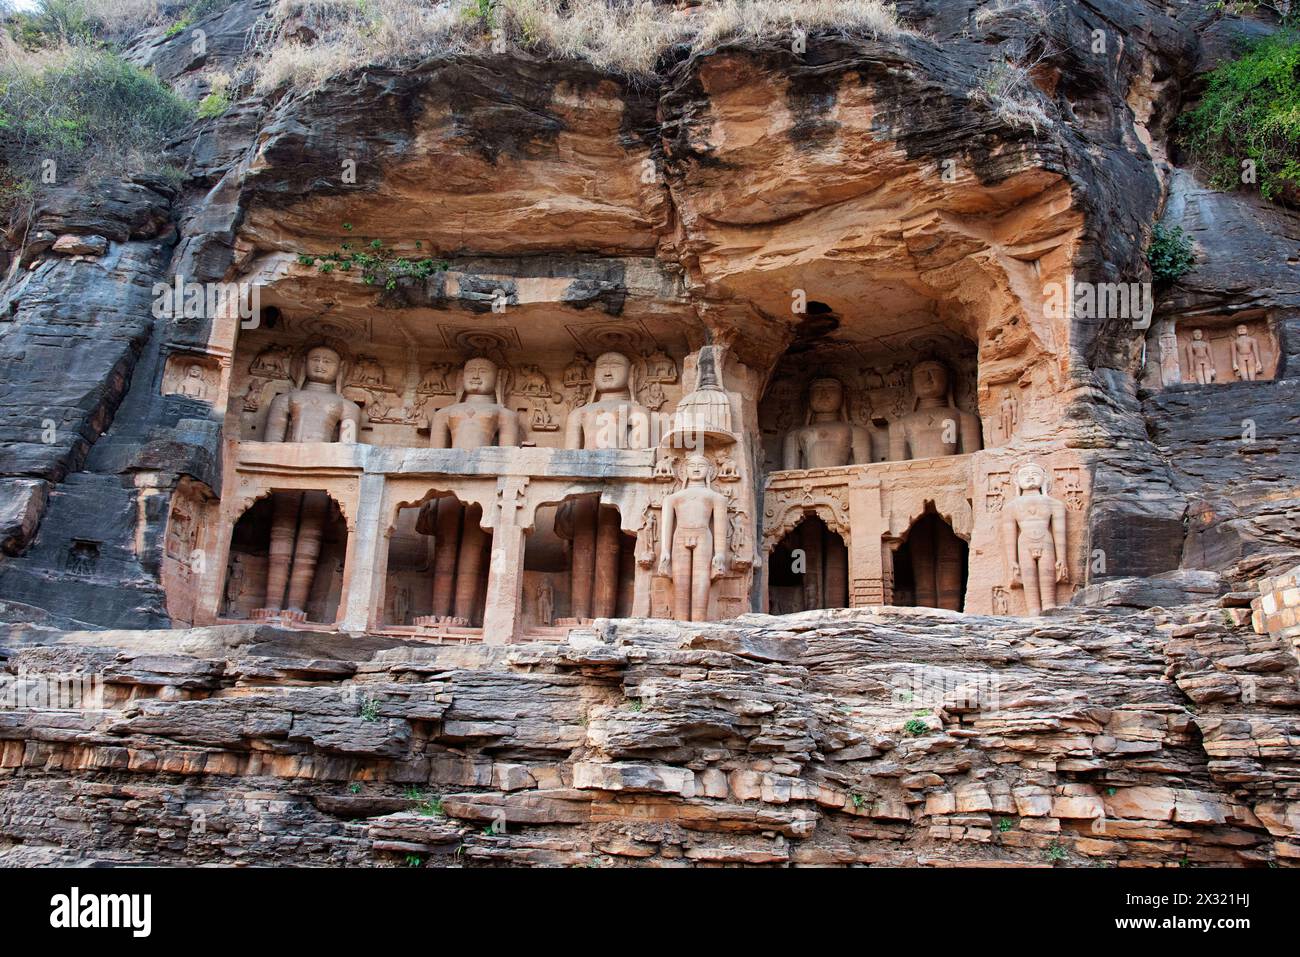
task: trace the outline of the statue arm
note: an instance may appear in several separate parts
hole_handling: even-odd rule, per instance
[[[982,450],[982,428],[980,420],[975,416],[968,413],[962,413],[961,443],[961,453],[968,453]]]
[[[1065,582],[1069,580],[1067,542],[1066,509],[1062,503],[1054,501],[1052,511],[1052,537],[1056,561],[1055,568],[1057,582]]]
[[[783,443],[783,468],[788,470],[800,468],[799,431],[795,430],[787,434]]]
[[[871,436],[866,428],[859,426],[854,426],[852,430],[852,464],[866,464],[873,461]]]
[[[269,408],[263,439],[268,442],[285,442],[288,424],[288,396],[285,392],[275,397]]]
[[[518,413],[506,407],[499,413],[498,436],[498,445],[502,447],[515,447],[519,445],[520,439],[520,427]]]
[[[445,411],[439,409],[432,418],[430,444],[431,448],[450,448],[450,429],[449,418]]]
[[[900,423],[891,423],[889,427],[889,461],[902,461],[907,459],[907,445],[905,427]]]
[[[660,575],[670,575],[671,563],[671,549],[674,532],[675,519],[674,508],[674,495],[665,499],[661,509],[659,571]]]
[[[582,449],[582,412],[578,409],[574,409],[568,414],[566,422],[565,449]]]
[[[1010,578],[1009,584],[1013,587],[1021,583],[1021,575],[1018,563],[1017,544],[1017,524],[1012,508],[1008,504],[1004,509],[1002,521],[1002,534],[1004,545],[1004,555]]]
[[[719,493],[714,502],[713,511],[713,552],[711,568],[711,579],[716,579],[727,571],[729,548],[728,538],[729,524],[727,500]]]

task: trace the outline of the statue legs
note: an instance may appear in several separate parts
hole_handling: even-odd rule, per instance
[[[480,588],[480,580],[489,536],[481,527],[479,521],[481,510],[478,506],[469,505],[465,509],[456,574],[454,612],[455,616],[473,622]]]
[[[848,554],[846,545],[841,537],[828,529],[825,535],[823,588],[824,592],[824,604],[819,607],[832,608],[848,607]]]
[[[821,525],[813,521],[804,521],[800,527],[800,547],[804,550],[805,568],[803,579],[804,610],[824,608],[823,579],[822,571],[823,557],[823,538]]]
[[[713,547],[711,532],[707,529],[680,529],[676,531],[672,548],[671,561],[673,596],[673,616],[676,620],[689,621],[708,621],[708,605],[711,582],[710,569]]]
[[[598,496],[585,495],[571,501],[573,534],[570,561],[571,590],[570,599],[572,617],[580,619],[592,618],[592,602],[596,555],[596,533]]]
[[[451,614],[459,548],[463,506],[453,497],[442,497],[431,503],[436,513],[432,525],[435,538],[433,568],[433,596],[431,612],[434,617],[446,617]]]
[[[1037,616],[1044,610],[1056,607],[1055,555],[1052,547],[1037,546],[1023,541],[1018,544],[1018,556],[1028,615]]]
[[[608,506],[599,506],[595,542],[595,569],[593,591],[594,617],[611,617],[615,616],[618,593],[620,537],[619,514],[615,508]]]
[[[317,566],[328,508],[328,496],[322,491],[273,493],[273,511],[271,524],[265,608],[268,612],[277,613],[283,609],[300,613],[305,610]]]

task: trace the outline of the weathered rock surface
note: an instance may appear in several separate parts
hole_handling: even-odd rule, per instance
[[[11,647],[2,686],[13,703],[44,674],[103,675],[101,707],[85,711],[0,710],[0,863],[81,862],[658,866],[912,864],[1104,864],[1135,866],[1290,864],[1300,856],[1300,706],[1296,660],[1274,637],[1256,635],[1212,601],[1181,612],[1067,612],[1038,622],[900,610],[816,613],[703,625],[623,620],[608,627],[608,645],[575,631],[574,642],[494,649],[404,644],[243,628],[72,634]]]

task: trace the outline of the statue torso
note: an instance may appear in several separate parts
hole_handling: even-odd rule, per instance
[[[302,389],[289,392],[286,397],[290,424],[285,440],[291,442],[333,442],[337,440],[339,427],[349,407],[358,408],[355,404],[336,393]]]
[[[814,423],[799,430],[798,440],[805,468],[818,468],[837,467],[851,464],[853,448],[853,426],[846,422]]]
[[[495,403],[485,404],[462,402],[447,407],[441,411],[446,416],[451,436],[452,448],[476,448],[494,445],[499,430],[501,415],[509,410]]]

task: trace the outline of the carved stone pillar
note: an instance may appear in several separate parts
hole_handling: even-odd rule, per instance
[[[515,631],[522,619],[526,531],[518,522],[517,511],[527,479],[503,478],[498,480],[498,502],[496,522],[491,538],[491,549],[483,627],[484,642],[491,644],[505,644],[514,639]]]
[[[488,546],[488,534],[482,528],[480,522],[482,511],[479,506],[471,504],[465,508],[456,573],[453,616],[473,622],[482,583],[483,567]]]
[[[361,632],[382,619],[382,600],[385,571],[378,558],[380,541],[386,537],[381,534],[384,524],[384,476],[375,474],[361,476],[355,511],[355,527],[349,527],[344,563],[344,591],[340,603],[339,628],[349,632]]]
[[[594,495],[585,495],[568,503],[572,511],[572,543],[570,563],[571,587],[570,596],[571,616],[578,619],[588,619],[592,617],[592,602],[596,556],[596,517],[598,505],[598,497]]]
[[[593,617],[614,617],[616,611],[619,581],[619,555],[620,539],[619,516],[617,509],[609,506],[598,506],[598,513],[595,548],[595,563],[593,593]]]
[[[464,509],[459,501],[451,497],[442,497],[431,503],[434,514],[431,525],[435,537],[434,548],[431,614],[435,617],[446,617],[451,615],[460,542],[460,535]]]

